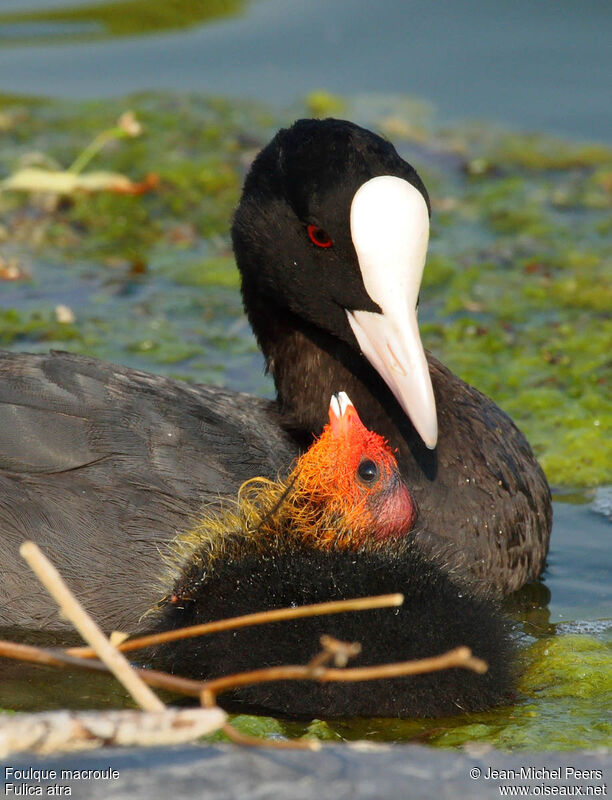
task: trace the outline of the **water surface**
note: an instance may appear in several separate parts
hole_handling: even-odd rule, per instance
[[[0,4],[0,92],[87,98],[151,89],[190,90],[229,96],[255,98],[267,103],[288,104],[318,86],[337,93],[413,94],[434,103],[446,119],[483,117],[526,130],[544,130],[592,140],[612,141],[612,110],[609,98],[612,70],[610,37],[612,6],[605,2],[516,0],[511,3],[495,3],[488,0],[380,0],[374,4],[357,0],[253,0],[249,2],[173,3],[174,15],[156,15],[152,23],[149,5],[164,10],[161,2],[96,3],[49,0],[8,1]],[[33,19],[26,14],[30,9],[39,12]]]
[[[406,741],[417,735],[444,747],[480,739],[507,748],[588,748],[610,743],[610,722],[602,711],[611,704],[610,523],[602,512],[611,505],[598,485],[610,480],[609,442],[605,435],[609,415],[604,382],[610,359],[605,339],[609,301],[604,277],[609,265],[612,156],[608,148],[585,147],[545,136],[518,136],[494,126],[443,126],[419,103],[405,97],[316,98],[294,112],[335,109],[393,138],[402,154],[418,166],[433,197],[432,242],[421,295],[420,315],[425,343],[455,371],[494,398],[525,430],[556,489],[555,520],[549,562],[542,580],[512,598],[507,609],[516,618],[524,675],[515,706],[452,720],[315,724],[305,731],[327,738],[371,738]],[[228,224],[249,159],[289,115],[266,106],[195,95],[155,94],[85,103],[5,101],[0,109],[5,145],[0,155],[0,173],[5,176],[30,160],[67,167],[89,140],[130,107],[145,124],[144,136],[105,149],[93,166],[122,172],[137,180],[154,171],[160,179],[156,189],[142,196],[84,195],[62,198],[0,193],[0,267],[15,266],[14,280],[0,280],[0,345],[18,351],[45,351],[56,346],[187,380],[208,381],[270,396],[272,388],[241,307],[236,270],[229,245]],[[106,707],[127,702],[124,693],[103,679],[5,663],[0,664],[0,706],[7,708]],[[302,735],[306,728],[273,721],[241,720],[243,727],[287,735]],[[59,304],[72,308],[75,320],[61,323],[56,310]],[[4,635],[40,640],[30,632],[4,631]]]

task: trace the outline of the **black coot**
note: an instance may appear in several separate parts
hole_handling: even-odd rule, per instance
[[[347,121],[331,120],[302,120],[279,133],[253,163],[233,225],[233,246],[242,276],[245,307],[276,384],[280,409],[294,436],[305,445],[326,419],[325,397],[340,388],[350,395],[367,427],[384,435],[399,452],[399,466],[420,510],[416,537],[424,549],[433,553],[445,542],[455,554],[448,557],[461,564],[482,582],[505,594],[540,574],[548,548],[552,517],[550,489],[525,437],[491,400],[453,375],[435,357],[422,351],[416,321],[419,287],[426,254],[429,223],[429,199],[421,179],[386,140]]]
[[[550,490],[525,438],[499,408],[428,355],[429,371],[416,330],[416,306],[427,241],[428,195],[417,174],[385,140],[345,120],[304,120],[279,133],[253,163],[234,222],[233,243],[242,277],[245,307],[277,385],[279,404],[236,393],[185,384],[70,354],[33,355],[5,353],[0,356],[0,541],[3,569],[0,597],[0,623],[44,626],[48,621],[48,603],[16,553],[20,542],[29,536],[42,544],[93,610],[118,608],[118,596],[130,592],[136,612],[144,612],[156,598],[152,581],[158,557],[157,546],[187,527],[201,504],[235,492],[244,479],[257,475],[275,476],[323,429],[327,399],[334,390],[348,390],[368,427],[381,433],[399,450],[400,467],[419,508],[415,539],[427,553],[445,551],[448,565],[464,565],[482,584],[507,593],[539,574],[547,551],[551,522]]]

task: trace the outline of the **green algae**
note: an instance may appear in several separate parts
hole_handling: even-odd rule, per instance
[[[208,258],[201,261],[191,261],[178,267],[172,267],[173,279],[178,285],[198,287],[223,287],[238,290],[240,286],[239,274],[232,257],[227,255]]]
[[[51,310],[36,311],[29,314],[20,313],[15,308],[4,311],[0,310],[0,346],[5,347],[9,345],[27,341],[36,341],[48,343],[53,347],[57,347],[62,344],[72,343],[81,338],[79,331],[73,324],[67,324],[58,322],[56,317]]]
[[[246,736],[256,737],[260,739],[273,739],[286,738],[286,732],[285,727],[282,722],[271,717],[262,717],[244,714],[231,716],[230,721],[233,727],[240,733]],[[214,734],[206,737],[206,741],[212,743],[229,741],[229,737],[222,731],[219,731]]]
[[[324,90],[314,90],[305,97],[306,115],[311,117],[322,118],[333,116],[341,116],[346,110],[346,104],[344,100],[338,96],[330,93]]]
[[[544,639],[534,644],[526,654],[528,665],[522,677],[520,690],[530,697],[535,698],[542,696],[558,698],[577,697],[590,700],[596,700],[601,709],[612,708],[612,641],[601,641],[591,636],[568,633],[558,637]],[[612,719],[608,719],[608,732],[612,734]]]
[[[609,165],[610,149],[602,145],[588,143],[580,144],[570,142],[544,134],[531,133],[522,136],[502,134],[489,158],[494,162],[500,162],[507,166],[533,171],[552,170],[556,171],[588,168],[602,164]]]
[[[236,15],[242,11],[246,0],[208,0],[204,4],[198,0],[114,0],[114,2],[101,2],[62,8],[17,12],[7,12],[0,14],[0,25],[19,25],[19,35],[13,38],[27,39],[28,35],[22,33],[24,25],[55,24],[43,38],[50,41],[69,37],[72,42],[87,39],[101,39],[161,33],[188,28],[218,19]],[[34,26],[33,34],[39,44],[42,38],[40,29]]]
[[[229,246],[228,227],[249,160],[277,127],[302,114],[341,114],[393,137],[401,153],[418,166],[431,192],[433,209],[431,246],[420,298],[420,316],[425,344],[456,373],[495,399],[526,433],[553,484],[573,486],[595,485],[611,481],[610,448],[603,433],[611,419],[605,389],[610,370],[611,245],[612,153],[607,147],[561,141],[540,135],[513,134],[485,124],[448,129],[437,126],[431,110],[403,97],[341,99],[320,90],[307,97],[305,106],[283,115],[256,104],[179,94],[143,94],[124,99],[79,103],[2,99],[3,137],[0,172],[3,177],[34,158],[65,168],[91,140],[130,107],[144,126],[144,136],[110,144],[96,158],[96,168],[123,173],[138,183],[154,173],[159,181],[154,190],[137,197],[103,193],[54,200],[5,192],[0,195],[0,258],[16,258],[25,267],[20,285],[2,283],[2,307],[19,309],[18,317],[2,318],[0,336],[4,345],[21,349],[63,346],[144,368],[165,364],[172,373],[253,390],[266,388],[237,293],[238,277]],[[54,320],[53,305],[76,300],[76,321],[69,331]],[[250,356],[240,367],[230,362],[236,351]],[[196,354],[201,345],[211,357]]]

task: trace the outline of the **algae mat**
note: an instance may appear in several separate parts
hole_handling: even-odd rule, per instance
[[[485,125],[442,128],[429,109],[405,97],[340,99],[316,92],[300,106],[281,113],[250,103],[175,94],[147,94],[103,102],[67,103],[4,98],[0,105],[0,180],[28,166],[65,170],[129,108],[143,128],[138,136],[109,140],[86,167],[124,175],[143,189],[131,194],[77,192],[72,196],[0,190],[0,345],[16,350],[66,349],[177,377],[268,394],[273,392],[242,309],[228,234],[229,223],[249,161],[278,127],[306,114],[345,116],[385,134],[420,172],[433,198],[432,240],[419,306],[424,343],[459,375],[495,399],[525,431],[554,486],[591,487],[611,482],[610,411],[606,388],[610,359],[612,152],[603,146],[565,142],[540,135],[519,135]],[[418,736],[445,747],[479,739],[509,748],[585,747],[610,743],[610,722],[600,716],[612,690],[609,625],[604,620],[587,633],[545,625],[534,635],[529,623],[534,608],[546,609],[547,596],[532,601],[523,592],[514,608],[523,644],[524,673],[516,706],[489,714],[432,723],[395,722],[297,726],[251,718],[237,721],[247,729],[274,734],[344,739],[368,736],[396,741]]]

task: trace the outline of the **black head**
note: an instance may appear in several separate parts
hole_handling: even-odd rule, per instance
[[[358,188],[375,176],[392,175],[405,179],[421,193],[429,208],[427,191],[415,170],[399,156],[392,144],[379,136],[348,121],[303,119],[298,121],[290,128],[280,130],[256,158],[246,179],[240,204],[235,215],[232,232],[234,249],[241,274],[244,303],[255,331],[259,337],[259,315],[270,305],[289,312],[357,347],[345,310],[381,311],[365,289],[350,229],[351,204]]]
[[[233,227],[234,250],[242,276],[243,301],[253,328],[274,377],[283,410],[290,412],[306,432],[319,429],[320,398],[347,385],[336,381],[348,378],[333,373],[338,364],[363,383],[377,383],[372,367],[385,382],[427,446],[432,449],[438,440],[435,404],[429,371],[417,325],[417,301],[427,248],[429,229],[429,204],[425,188],[414,169],[399,156],[391,144],[380,137],[347,121],[329,119],[297,121],[290,129],[280,131],[255,160],[247,178]],[[319,397],[296,398],[296,388],[308,371]],[[322,377],[321,354],[334,359]]]

